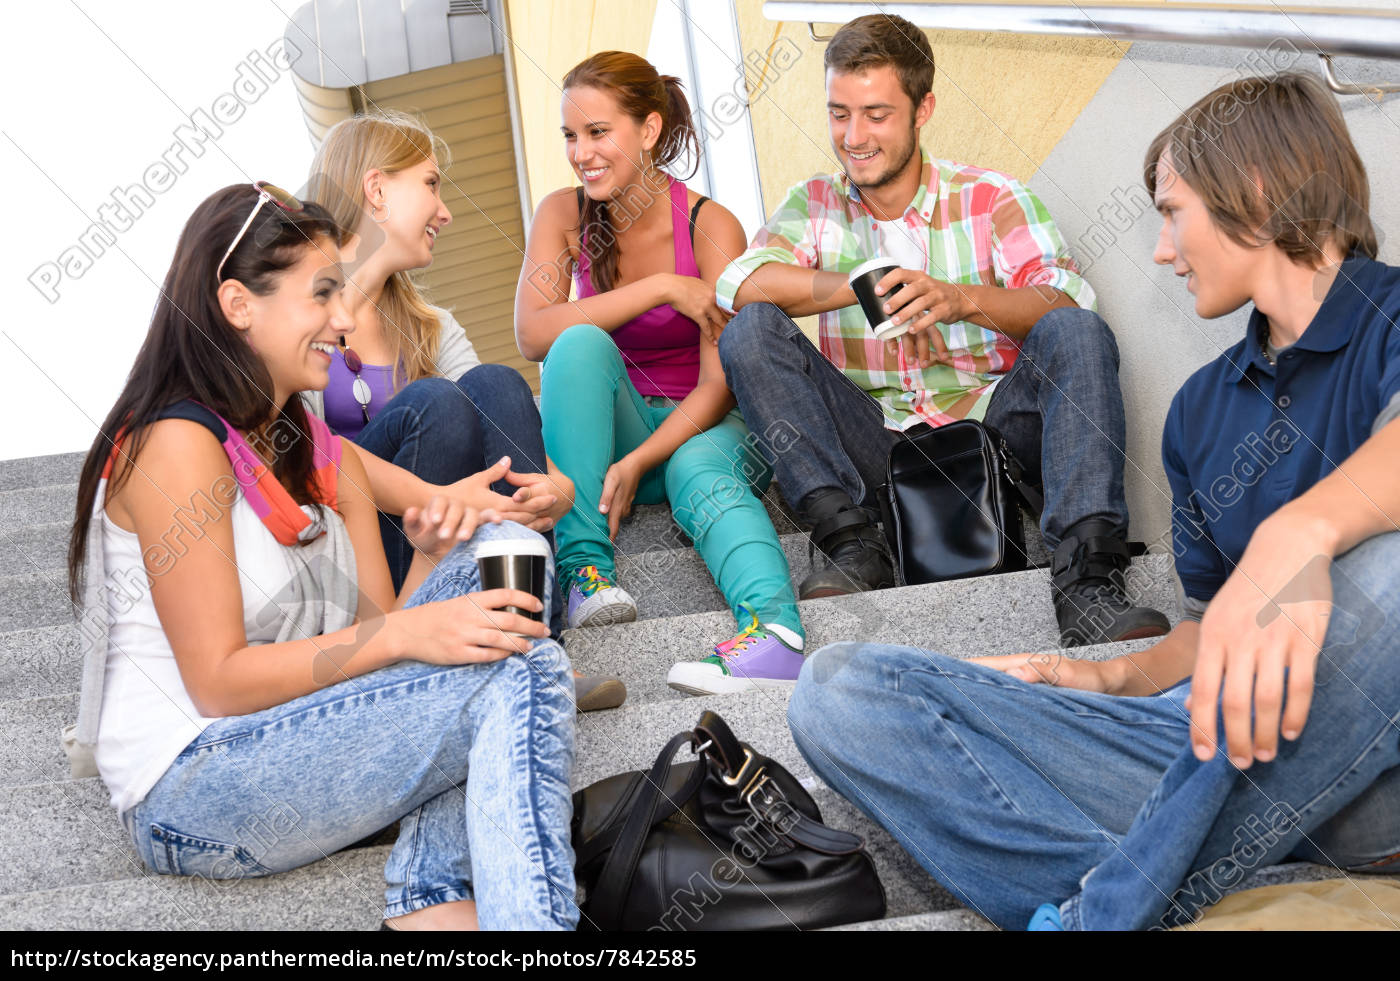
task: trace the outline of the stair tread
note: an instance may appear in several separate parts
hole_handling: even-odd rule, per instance
[[[0,731],[6,738],[0,744],[0,787],[10,787],[46,781],[62,781],[68,779],[68,765],[59,745],[58,731],[76,719],[78,703],[77,671],[65,672],[74,688],[38,692],[31,696],[0,699]],[[772,719],[784,731],[787,690],[777,689],[695,699],[667,687],[663,670],[621,675],[628,689],[628,701],[618,709],[581,715],[578,722],[581,743],[596,727],[595,720],[629,719],[627,730],[640,736],[659,731],[677,731],[688,726],[687,713],[698,717],[699,705],[712,699],[733,700],[742,705],[757,704],[766,723]],[[1142,640],[1078,649],[1074,656],[1098,660],[1140,650],[1154,642]],[[646,671],[646,662],[633,660],[632,667]],[[76,663],[76,652],[68,657],[68,664]],[[8,663],[0,658],[0,673]],[[641,768],[648,761],[636,762],[634,768]],[[650,745],[644,740],[627,745]],[[609,721],[609,727],[625,723]],[[664,725],[670,730],[650,727]]]
[[[1030,571],[800,602],[810,651],[826,643],[854,638],[927,647],[960,654],[987,654],[1029,649],[1049,650],[1059,646],[1046,570]],[[609,626],[566,631],[564,642],[578,668],[586,673],[607,673],[641,680],[664,675],[672,664],[705,656],[712,645],[733,636],[737,625],[725,609],[712,607],[708,610]],[[52,598],[60,589],[55,573],[29,573],[0,578],[0,597],[39,597],[0,610],[0,699],[20,696],[9,688],[9,679],[19,674],[17,684],[26,692],[50,694],[62,689],[40,689],[41,680],[77,677],[77,633],[65,593],[61,613]],[[1173,620],[1177,615],[1175,579],[1168,556],[1151,555],[1135,559],[1128,580],[1143,601],[1162,610]],[[15,661],[47,664],[50,673],[30,676],[14,669]],[[47,601],[51,613],[41,615]]]
[[[382,870],[391,846],[377,846],[338,853],[329,859],[271,877],[233,882],[157,875],[144,871],[139,875],[110,881],[78,884],[0,897],[0,923],[11,930],[375,930],[382,918],[383,888]]]
[[[7,528],[0,536],[0,569],[8,573],[37,570],[53,570],[62,573],[66,566],[68,537],[72,526],[70,521],[55,521]]]
[[[86,454],[82,451],[70,453],[0,460],[0,492],[61,484],[76,484],[80,476],[81,466]]]
[[[0,700],[40,697],[78,692],[80,686],[82,665],[78,631],[75,625],[69,624],[26,628],[0,632]]]
[[[936,650],[963,656],[1058,649],[1059,633],[1052,606],[1048,570],[1031,571],[907,587],[799,602],[809,652],[829,643],[856,639]],[[577,669],[586,673],[638,672],[638,658],[663,676],[673,663],[706,657],[711,646],[734,636],[734,617],[722,610],[565,631],[564,642]],[[1130,591],[1143,603],[1165,612],[1171,621],[1179,616],[1174,575],[1168,555],[1151,555],[1135,559],[1129,575]]]
[[[11,528],[59,522],[72,522],[77,492],[77,483],[61,483],[42,486],[33,486],[0,491],[0,527]]]
[[[48,770],[49,778],[26,782],[8,780],[0,789],[0,820],[15,830],[0,845],[0,894],[129,876],[135,857],[98,778],[71,780],[57,740],[57,729],[77,708],[72,694],[0,704],[0,730],[10,735],[0,758],[0,772],[14,775]],[[629,703],[616,710],[577,716],[575,765],[571,780],[575,790],[619,772],[647,769],[671,734],[692,728],[704,709],[719,712],[743,740],[781,763],[821,800],[821,808],[834,826],[856,829],[867,837],[891,896],[891,909],[916,911],[952,901],[885,832],[819,782],[797,751],[786,721],[787,690],[765,690],[673,700]],[[1101,658],[1143,642],[1088,650]]]
[[[932,911],[844,925],[827,929],[831,931],[856,932],[908,932],[985,931],[998,929],[989,921],[967,908]]]
[[[15,832],[0,847],[0,894],[5,897],[3,924],[15,929],[374,929],[382,912],[382,869],[389,845],[349,850],[290,873],[233,883],[155,876],[142,867],[99,779],[70,780],[56,731],[76,714],[81,664],[63,568],[81,453],[0,464],[0,571],[0,718],[0,816]],[[580,671],[607,670],[629,684],[629,702],[620,709],[578,716],[575,788],[624,770],[646,769],[669,734],[691,727],[705,707],[721,713],[742,738],[783,763],[814,794],[828,823],[863,834],[888,894],[888,919],[843,929],[988,929],[991,924],[962,908],[886,832],[815,777],[795,749],[787,724],[785,688],[688,699],[665,687],[665,671],[676,661],[697,659],[734,632],[734,621],[698,556],[663,506],[639,507],[618,536],[618,577],[638,598],[643,620],[633,624],[568,632],[565,643]],[[810,650],[830,641],[858,638],[934,648],[967,655],[1031,648],[1054,650],[1058,640],[1043,570],[803,603]],[[807,541],[776,494],[765,500],[796,582],[807,572]],[[1175,596],[1168,556],[1136,562],[1154,604],[1175,614]],[[1077,650],[1077,656],[1107,657],[1151,642]]]

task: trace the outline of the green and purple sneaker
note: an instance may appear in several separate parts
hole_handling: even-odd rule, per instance
[[[714,647],[715,653],[697,662],[685,662],[674,665],[668,674],[667,683],[672,688],[691,695],[716,694],[770,688],[790,688],[795,685],[804,660],[803,653],[789,645],[772,630],[758,622],[757,616],[748,611],[753,618],[751,624],[733,638]]]

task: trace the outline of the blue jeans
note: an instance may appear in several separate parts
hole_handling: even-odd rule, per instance
[[[540,417],[528,384],[515,369],[499,364],[481,364],[464,373],[455,383],[445,378],[422,378],[401,389],[359,434],[355,444],[435,485],[450,484],[483,470],[508,455],[516,472],[546,473],[546,461]],[[413,557],[413,548],[402,532],[402,517],[379,512],[381,535],[396,592],[401,588]],[[561,605],[555,596],[553,633],[556,638],[562,628]],[[493,491],[509,496],[518,489],[503,480],[492,485]],[[546,536],[553,547],[553,535]]]
[[[399,835],[387,861],[383,916],[392,917],[444,902],[475,899],[484,929],[573,929],[576,923],[569,782],[574,753],[573,687],[569,663],[560,645],[543,639],[528,653],[489,663],[445,667],[410,660],[336,684],[263,711],[216,720],[185,748],[144,800],[121,816],[144,863],[156,873],[226,879],[262,876],[312,863],[399,821]],[[486,525],[442,561],[409,601],[408,608],[480,590],[474,553],[484,539],[538,537],[517,524]]]
[[[1076,522],[1097,516],[1127,526],[1123,479],[1125,428],[1116,343],[1106,323],[1090,310],[1060,307],[1045,314],[1030,332],[1012,369],[996,384],[984,421],[999,430],[1033,479],[1039,474],[1046,496],[1041,526],[1047,546],[1053,549]],[[775,306],[761,303],[744,306],[722,333],[719,350],[728,383],[786,499],[797,507],[815,490],[842,489],[857,503],[874,504],[874,492],[886,479],[889,450],[899,435],[885,428],[882,412],[873,399],[822,355],[791,318]]]
[[[808,658],[789,705],[788,719],[798,748],[820,776],[879,823],[963,903],[1004,928],[1022,929],[1041,902],[1060,902],[1064,924],[1071,929],[1136,929],[1188,922],[1254,870],[1293,857],[1358,871],[1400,871],[1400,660],[1388,623],[1400,614],[1400,532],[1375,537],[1335,561],[1332,573],[1335,601],[1308,720],[1300,740],[1282,743],[1277,759],[1239,771],[1222,752],[1202,764],[1189,747],[1188,680],[1154,697],[1119,697],[1021,682],[993,669],[915,648],[849,643],[826,646]]]

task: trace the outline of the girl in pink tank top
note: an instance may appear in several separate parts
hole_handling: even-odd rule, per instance
[[[696,388],[700,370],[700,331],[695,322],[668,303],[644,311],[611,331],[613,341],[623,354],[629,378],[642,396],[661,396],[679,401]],[[693,239],[696,215],[708,198],[700,197],[692,208],[688,206],[686,184],[671,177],[669,195],[674,256],[674,272],[677,276],[702,278],[694,256]],[[586,229],[581,229],[579,253],[573,276],[576,297],[580,299],[598,295],[592,284],[585,241]],[[579,187],[576,192],[582,214],[585,191]]]
[[[716,345],[730,315],[716,306],[714,285],[725,266],[745,251],[744,232],[734,216],[661,169],[698,154],[698,141],[680,83],[631,53],[602,51],[574,68],[565,78],[562,110],[567,157],[583,187],[559,190],[542,201],[533,223],[516,299],[516,335],[524,355],[543,361],[541,409],[546,452],[575,484],[575,506],[557,525],[555,546],[570,628],[636,620],[637,602],[615,581],[617,530],[635,504],[670,504],[672,515],[701,556],[735,617],[737,635],[700,651],[699,662],[675,665],[668,683],[693,693],[793,684],[802,663],[803,633],[784,553],[760,497],[771,479],[771,464],[759,454],[724,379]],[[689,597],[662,597],[666,609],[675,609]]]

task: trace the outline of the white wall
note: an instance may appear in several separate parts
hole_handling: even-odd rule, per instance
[[[312,150],[287,70],[274,67],[266,52],[280,41],[295,0],[221,5],[155,0],[103,3],[28,3],[22,15],[9,10],[9,28],[0,35],[0,89],[5,97],[0,153],[6,214],[0,252],[7,302],[0,318],[0,365],[3,369],[3,420],[0,424],[0,460],[86,449],[114,400],[136,354],[181,228],[194,207],[216,189],[236,182],[266,179],[295,190],[304,184]],[[201,110],[234,119],[200,148],[171,156],[185,172],[152,173],[154,203],[85,269],[74,266],[44,295],[29,281],[38,269],[73,248],[117,188],[138,184],[169,150],[188,114]],[[275,79],[261,94],[252,80],[256,66]],[[241,80],[239,94],[214,105]],[[248,61],[258,51],[260,66]]]
[[[1240,77],[1274,70],[1316,70],[1316,56],[1295,56],[1284,46],[1268,51],[1141,42],[1133,46],[1029,184],[1043,200],[1098,293],[1099,309],[1116,334],[1122,360],[1120,375],[1128,421],[1126,480],[1134,539],[1153,542],[1169,528],[1170,494],[1160,460],[1161,430],[1171,398],[1190,374],[1240,340],[1248,311],[1206,322],[1194,315],[1194,301],[1169,267],[1154,266],[1151,255],[1161,224],[1140,180],[1144,154],[1153,137],[1183,110],[1218,85]],[[1400,100],[1393,95],[1379,104],[1358,95],[1341,98],[1347,124],[1370,175],[1372,217],[1381,239],[1381,260],[1400,264],[1400,238],[1392,235],[1400,220],[1400,185],[1391,177],[1395,161],[1400,158]],[[1400,61],[1339,60],[1338,71],[1346,82],[1400,82]]]

